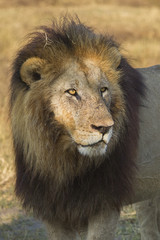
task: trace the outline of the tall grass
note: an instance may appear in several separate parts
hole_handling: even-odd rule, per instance
[[[13,179],[14,173],[13,156],[12,149],[12,145],[10,135],[10,129],[9,125],[8,112],[6,109],[8,108],[7,105],[6,100],[4,104],[0,109],[0,188],[4,187],[5,184],[8,183],[9,180]]]

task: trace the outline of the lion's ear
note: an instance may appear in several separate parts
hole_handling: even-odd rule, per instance
[[[121,60],[122,57],[118,49],[119,48],[113,47],[112,46],[109,50],[109,54],[112,60],[112,66],[115,70],[116,69],[119,67]]]
[[[28,59],[22,64],[20,71],[20,74],[22,79],[26,84],[30,86],[31,83],[37,81],[41,79],[42,70],[45,64],[45,60],[41,59],[37,57],[33,57]]]

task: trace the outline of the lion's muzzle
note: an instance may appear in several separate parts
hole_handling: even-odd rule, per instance
[[[83,155],[92,156],[98,156],[102,155],[106,153],[108,144],[112,136],[113,132],[113,127],[109,127],[111,128],[105,129],[105,131],[108,131],[104,134],[101,134],[101,137],[99,134],[99,141],[94,141],[95,139],[93,135],[93,139],[90,134],[88,141],[90,143],[85,145],[81,144],[78,144],[77,143],[79,152]],[[103,133],[104,131],[104,129],[103,128]],[[92,141],[90,140],[94,140]],[[87,139],[86,140],[87,142]]]

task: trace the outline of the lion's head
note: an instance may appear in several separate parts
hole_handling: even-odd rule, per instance
[[[121,54],[118,45],[108,36],[95,33],[90,29],[79,22],[64,18],[63,22],[59,27],[55,24],[51,28],[43,27],[37,32],[31,35],[28,43],[20,50],[14,63],[11,87],[11,116],[17,171],[17,180],[16,191],[23,201],[24,205],[31,207],[41,215],[45,215],[41,210],[43,203],[47,200],[48,213],[51,206],[54,216],[58,216],[58,211],[65,212],[63,218],[73,220],[82,218],[100,208],[102,199],[114,206],[119,207],[130,191],[133,177],[135,149],[137,144],[138,132],[138,108],[143,87],[140,76],[127,62]],[[87,191],[85,187],[91,192],[85,201],[92,206],[87,210],[88,205],[82,206],[80,215],[75,217],[64,209],[64,201],[68,201],[67,208],[74,208],[67,189],[72,186],[72,197],[79,206]],[[43,198],[41,204],[37,205],[36,201],[37,197]],[[77,188],[82,196],[77,198]],[[40,193],[42,185],[45,194]],[[77,178],[82,180],[77,184]],[[96,191],[95,190],[99,183],[101,184]],[[36,190],[34,195],[34,186]],[[94,207],[92,204],[93,197]]]
[[[68,135],[68,140],[60,147],[70,148],[72,144],[76,148],[77,148],[80,154],[90,156],[97,156],[105,154],[110,141],[114,142],[119,129],[123,127],[123,121],[125,110],[124,97],[118,83],[120,72],[116,69],[120,63],[120,55],[117,49],[110,48],[110,53],[114,58],[116,62],[114,66],[110,69],[108,67],[108,75],[107,72],[107,66],[104,70],[97,61],[101,60],[92,58],[91,52],[89,57],[81,56],[68,56],[66,62],[55,76],[54,70],[52,64],[43,59],[33,57],[26,60],[23,64],[20,72],[22,80],[26,83],[29,88],[28,99],[26,104],[29,104],[27,111],[29,111],[32,106],[30,102],[36,97],[39,102],[43,101],[43,94],[49,103],[49,111],[54,113],[53,119],[63,126]],[[39,81],[35,81],[38,73]],[[114,113],[116,107],[116,117]],[[42,99],[38,99],[40,95]]]

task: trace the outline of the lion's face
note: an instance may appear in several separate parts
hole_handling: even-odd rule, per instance
[[[116,135],[118,131],[118,126],[116,118],[121,126],[121,120],[123,113],[118,109],[124,109],[123,102],[123,98],[120,89],[116,80],[116,71],[114,70],[109,74],[113,77],[108,78],[106,72],[93,60],[87,59],[69,60],[61,72],[54,78],[51,70],[51,65],[49,66],[42,60],[35,58],[31,59],[28,59],[23,65],[21,69],[21,74],[22,78],[30,87],[30,94],[36,95],[36,94],[44,96],[42,84],[43,81],[44,87],[49,92],[50,111],[54,112],[54,119],[65,128],[70,138],[71,143],[75,146],[82,155],[86,155],[91,157],[105,154],[109,146],[112,146],[111,142],[115,142]],[[37,72],[41,78],[36,83],[32,78],[38,77]],[[116,108],[116,114],[114,114],[114,108]],[[28,97],[32,99],[34,97]],[[115,74],[115,80],[114,77],[114,72]]]
[[[55,119],[59,122],[64,125],[71,137],[73,142],[76,144],[78,149],[81,154],[90,156],[95,155],[100,155],[105,153],[109,142],[112,136],[114,122],[110,112],[111,96],[111,88],[110,84],[105,75],[100,69],[99,67],[95,66],[93,62],[89,61],[85,61],[84,63],[72,62],[67,69],[64,74],[60,75],[59,77],[52,86],[53,92],[51,100],[51,107],[55,115]]]

